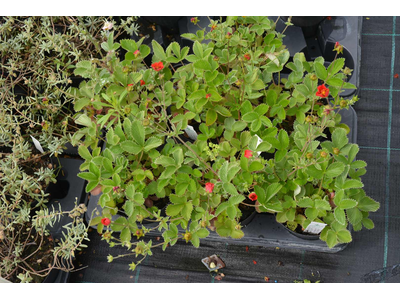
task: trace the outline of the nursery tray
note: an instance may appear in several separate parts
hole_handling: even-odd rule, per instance
[[[343,54],[337,57],[345,57],[345,65],[353,70],[352,74],[348,82],[354,84],[357,88],[359,85],[361,54],[361,39],[362,17],[354,16],[345,17],[344,16],[325,18],[315,29],[315,34],[310,36],[308,27],[289,26],[284,33],[283,44],[286,45],[292,59],[297,52],[303,52],[308,60],[313,60],[322,55],[325,59],[325,67],[328,67],[334,58],[336,53],[332,51],[336,42],[339,42],[344,48]],[[344,89],[340,95],[343,97],[355,96],[357,90],[351,89]],[[286,26],[284,21],[281,17],[277,23],[276,30],[281,33]],[[274,21],[279,17],[269,17]]]

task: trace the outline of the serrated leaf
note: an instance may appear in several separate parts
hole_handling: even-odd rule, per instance
[[[344,58],[338,58],[330,64],[328,68],[328,71],[329,75],[333,75],[340,71],[344,66],[345,60]]]
[[[165,61],[167,58],[165,52],[163,48],[157,41],[153,39],[152,42],[152,46],[155,56],[160,59]]]
[[[330,165],[329,166],[325,173],[325,176],[329,178],[331,178],[339,176],[344,170],[345,166],[343,163],[339,162],[335,162]]]
[[[329,248],[333,248],[337,243],[337,236],[335,232],[331,230],[328,230],[327,235],[327,239],[326,241]]]
[[[339,224],[344,225],[346,224],[346,216],[344,210],[338,207],[336,207],[334,211],[334,215],[335,219]]]
[[[315,71],[318,78],[324,81],[325,81],[328,75],[328,73],[324,66],[320,63],[319,62],[315,62],[314,65]]]
[[[185,205],[183,204],[169,204],[166,209],[166,213],[168,216],[172,216],[172,217],[177,215],[181,212]]]
[[[337,238],[340,243],[350,243],[352,240],[351,234],[348,230],[344,229],[337,232]]]
[[[132,141],[128,140],[120,143],[121,148],[125,151],[132,154],[136,154],[135,155],[141,152],[143,148],[137,144]]]
[[[357,207],[358,208],[362,211],[369,212],[374,212],[378,210],[380,206],[380,203],[376,202],[376,201],[369,197],[366,196],[359,200]]]
[[[350,209],[356,206],[357,205],[357,201],[356,201],[352,199],[343,199],[339,204],[339,208],[344,209]]]
[[[369,230],[374,228],[374,224],[372,220],[367,218],[364,218],[362,221],[363,226],[367,229],[369,229]]]

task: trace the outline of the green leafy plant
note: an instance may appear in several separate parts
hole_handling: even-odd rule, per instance
[[[204,29],[183,36],[194,40],[192,55],[187,47],[181,49],[178,43],[171,43],[165,50],[156,42],[152,41],[153,57],[151,66],[146,66],[142,60],[151,52],[148,47],[132,40],[115,41],[111,33],[102,46],[108,53],[103,60],[78,62],[75,71],[86,79],[75,92],[76,123],[85,126],[74,135],[74,142],[80,145],[79,152],[85,160],[79,176],[89,181],[86,192],[102,189],[99,203],[103,210],[91,221],[111,246],[124,245],[133,252],[126,255],[149,256],[153,247],[173,245],[181,238],[197,246],[213,229],[222,237],[242,238],[241,221],[254,211],[276,213],[277,221],[286,224],[293,229],[307,226],[313,221],[325,222],[326,226],[320,237],[331,247],[340,242],[350,242],[352,236],[346,228],[349,221],[357,231],[363,226],[371,228],[368,212],[378,210],[379,204],[365,195],[360,178],[365,172],[366,163],[354,160],[359,148],[347,141],[348,126],[341,123],[340,110],[349,108],[358,98],[347,100],[340,97],[342,88],[355,88],[347,80],[350,71],[344,67],[344,59],[337,56],[326,69],[323,57],[308,62],[303,53],[297,53],[290,62],[290,54],[282,43],[283,33],[275,32],[275,22],[265,17],[228,17],[225,22],[211,21],[209,33]],[[156,245],[139,239],[154,230],[160,231],[163,241]],[[106,148],[102,151],[95,147],[104,127],[107,131]],[[153,206],[161,198],[166,198],[169,204],[165,208]],[[124,59],[118,57],[120,47],[126,51]],[[284,69],[292,71],[287,77],[280,76]],[[138,242],[131,241],[132,235],[136,235]],[[146,225],[143,220],[156,225]],[[335,49],[340,53],[340,44]],[[133,270],[137,262],[130,265]]]

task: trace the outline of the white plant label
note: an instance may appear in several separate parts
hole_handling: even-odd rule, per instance
[[[304,232],[314,234],[318,234],[324,229],[327,224],[318,222],[311,222],[308,226],[304,231]]]
[[[186,129],[185,130],[185,131],[192,140],[197,140],[198,135],[197,134],[193,127],[189,125],[188,125]]]
[[[257,141],[256,147],[257,149],[258,145],[262,143],[263,141],[258,135],[254,135],[256,136],[258,140]],[[258,156],[261,154],[261,151],[259,151],[257,152]]]
[[[32,136],[31,137],[33,142],[36,148],[36,149],[42,153],[44,153],[44,151],[39,141]]]

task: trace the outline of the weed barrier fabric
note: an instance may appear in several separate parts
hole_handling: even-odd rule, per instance
[[[197,249],[181,240],[175,246],[167,248],[164,253],[161,248],[155,248],[152,256],[148,257],[133,273],[128,266],[134,259],[134,255],[115,260],[111,263],[106,262],[108,253],[114,256],[127,253],[126,249],[120,247],[110,248],[94,230],[89,235],[91,240],[87,249],[77,256],[76,267],[81,270],[71,273],[70,282],[137,282],[141,283],[186,282],[213,282],[217,283],[230,282],[291,282],[303,280],[344,283],[349,282],[400,282],[400,204],[397,200],[400,195],[400,90],[400,78],[394,75],[400,72],[400,18],[392,17],[363,17],[361,48],[361,63],[360,86],[358,93],[360,100],[354,107],[358,117],[358,143],[361,148],[357,158],[368,162],[367,172],[362,178],[366,193],[381,204],[381,208],[371,216],[376,228],[353,233],[353,240],[343,251],[336,253],[323,253],[291,249],[237,245],[221,242],[201,241],[201,246]],[[202,264],[201,259],[217,253],[227,266],[219,271],[225,275],[220,281],[212,277],[206,267]],[[153,244],[158,242],[154,239]]]

